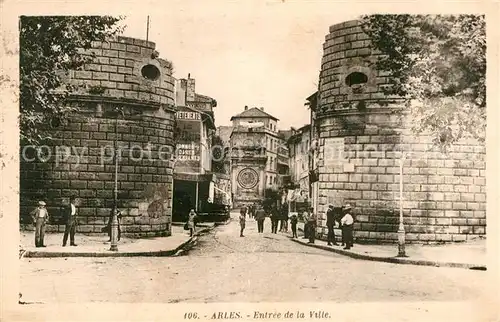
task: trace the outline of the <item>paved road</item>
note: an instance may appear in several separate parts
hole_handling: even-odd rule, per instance
[[[264,234],[257,234],[255,221],[248,219],[245,237],[239,237],[239,227],[236,221],[217,228],[209,234],[200,237],[198,245],[185,256],[165,258],[85,258],[23,259],[21,266],[21,291],[25,301],[46,303],[69,302],[154,302],[170,303],[192,302],[336,301],[340,302],[373,301],[469,300],[478,298],[487,282],[485,272],[450,268],[435,268],[364,261],[347,258],[343,256],[293,243],[286,234],[270,234],[270,224],[267,220]]]

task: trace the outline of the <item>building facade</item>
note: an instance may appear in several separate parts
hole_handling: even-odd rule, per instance
[[[176,124],[175,128],[176,150],[177,157],[174,169],[174,191],[175,197],[173,205],[174,220],[184,220],[191,208],[198,212],[203,212],[214,200],[215,185],[218,181],[212,171],[212,160],[211,139],[215,132],[214,114],[213,109],[217,105],[215,99],[195,93],[195,80],[188,75],[188,79],[181,79],[177,81],[176,92]]]
[[[70,196],[78,197],[78,231],[85,234],[101,233],[108,221],[114,202],[114,172],[118,171],[117,206],[122,212],[121,228],[124,235],[145,236],[167,236],[171,234],[173,153],[174,147],[174,81],[171,62],[158,57],[154,43],[126,37],[118,37],[105,42],[94,42],[89,52],[96,54],[93,63],[85,65],[83,70],[71,71],[64,81],[76,86],[77,90],[71,95],[67,103],[79,110],[69,117],[68,123],[55,120],[46,128],[54,140],[44,143],[43,153],[28,146],[21,146],[22,154],[20,165],[20,190],[21,228],[30,228],[28,214],[40,199],[45,201],[51,218],[47,231],[63,232],[62,210],[68,205]],[[118,149],[118,169],[113,162],[115,142]],[[117,108],[123,112],[116,113]]]
[[[244,111],[232,117],[233,127],[230,138],[231,158],[231,169],[233,196],[233,203],[235,207],[246,204],[262,201],[266,189],[278,190],[280,183],[280,176],[285,174],[288,170],[287,150],[286,145],[281,137],[277,128],[278,119],[271,115],[265,112],[263,108],[248,108],[246,105]]]
[[[411,122],[399,97],[385,95],[382,88],[388,84],[388,73],[374,68],[379,54],[370,47],[370,39],[362,30],[359,21],[350,21],[331,26],[325,41],[317,100],[312,116],[313,137],[317,136],[317,148],[313,154],[311,169],[313,175],[318,178],[316,196],[319,214],[319,234],[326,235],[326,210],[329,203],[352,203],[356,215],[355,238],[360,241],[397,241],[400,200],[400,165],[403,151],[407,157],[403,160],[403,220],[406,232],[406,240],[412,242],[445,241],[460,241],[484,235],[486,223],[485,146],[472,140],[464,140],[456,143],[446,155],[434,149],[430,136],[412,133],[409,129]]]
[[[292,134],[288,141],[290,172],[290,178],[296,189],[300,189],[300,197],[298,202],[308,202],[310,198],[309,169],[310,143],[310,125],[306,125],[298,129],[292,129]]]

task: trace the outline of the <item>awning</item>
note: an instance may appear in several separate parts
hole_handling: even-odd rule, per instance
[[[176,180],[184,181],[205,182],[209,182],[214,180],[214,175],[211,173],[206,174],[194,173],[174,173],[173,177],[175,181]]]

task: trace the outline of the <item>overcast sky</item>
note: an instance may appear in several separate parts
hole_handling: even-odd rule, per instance
[[[231,116],[243,111],[244,105],[260,107],[280,120],[279,129],[287,129],[291,126],[299,127],[308,122],[308,110],[304,104],[305,98],[316,91],[322,54],[322,46],[330,25],[358,17],[351,14],[337,14],[340,3],[332,4],[296,5],[287,2],[261,3],[240,2],[223,6],[195,5],[183,5],[168,11],[150,12],[150,25],[149,40],[155,42],[161,57],[173,61],[175,78],[187,78],[188,72],[196,81],[196,92],[213,97],[219,103],[215,110],[215,118],[217,125],[229,125]],[[127,27],[123,35],[146,39],[147,12],[128,14],[124,23]]]

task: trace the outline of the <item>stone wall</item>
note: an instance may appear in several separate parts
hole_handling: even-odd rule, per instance
[[[45,200],[52,219],[47,231],[63,231],[62,210],[68,204],[70,196],[75,195],[79,200],[78,233],[100,233],[107,221],[113,205],[114,173],[113,148],[115,137],[119,148],[118,189],[118,208],[123,212],[122,231],[125,235],[144,236],[171,235],[172,173],[173,131],[175,119],[173,83],[171,64],[153,54],[156,44],[136,39],[120,37],[107,43],[95,43],[92,50],[96,55],[95,62],[86,66],[84,71],[72,71],[66,81],[74,85],[81,85],[67,103],[80,109],[70,117],[69,122],[53,126],[48,130],[53,139],[37,151],[28,146],[21,147],[22,154],[20,168],[20,195],[22,228],[30,229],[28,213],[36,204],[38,200]],[[122,108],[124,114],[118,117],[112,113],[118,107]]]
[[[403,169],[403,213],[407,240],[411,242],[446,241],[460,241],[484,235],[486,223],[485,204],[486,199],[485,176],[485,146],[468,139],[455,144],[446,154],[435,150],[429,136],[412,134],[409,130],[411,120],[407,117],[398,98],[384,95],[382,89],[387,82],[387,73],[374,69],[377,54],[369,47],[370,43],[367,35],[363,33],[356,20],[330,27],[330,33],[326,38],[320,83],[320,98],[316,122],[319,134],[319,213],[321,217],[319,235],[326,235],[326,210],[328,203],[352,203],[356,215],[355,238],[359,241],[396,241],[399,220],[400,178],[399,162],[402,150],[408,153]],[[366,82],[350,87],[347,80],[352,73],[361,73],[367,76]]]

